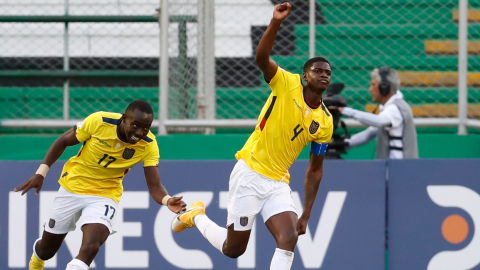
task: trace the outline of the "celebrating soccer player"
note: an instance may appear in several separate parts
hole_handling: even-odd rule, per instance
[[[333,130],[332,118],[322,101],[322,95],[331,82],[331,65],[325,58],[319,57],[309,59],[303,66],[303,86],[299,74],[293,74],[282,69],[270,57],[271,52],[277,32],[283,20],[290,14],[291,3],[284,3],[275,6],[273,17],[258,46],[256,54],[256,61],[272,91],[260,114],[259,121],[254,131],[244,146],[236,155],[238,161],[232,172],[229,184],[227,229],[218,226],[205,215],[205,205],[201,202],[195,202],[189,210],[177,216],[172,225],[174,231],[178,232],[195,225],[207,240],[222,253],[232,258],[237,258],[245,252],[253,224],[257,214],[261,213],[267,227],[277,241],[277,247],[272,259],[270,269],[279,270],[290,269],[293,261],[294,251],[298,236],[305,233],[310,215],[323,173],[323,162],[327,144],[331,138]],[[311,142],[310,164],[306,172],[305,187],[304,210],[299,219],[291,196],[289,168],[306,145]]]
[[[134,100],[127,108],[124,114],[104,112],[93,113],[84,120],[62,135],[52,144],[35,175],[14,190],[22,192],[22,196],[32,188],[37,190],[34,194],[38,195],[48,170],[62,154],[66,148],[84,142],[77,155],[69,159],[65,164],[59,180],[60,188],[55,198],[49,218],[45,225],[42,237],[34,243],[32,256],[29,265],[29,270],[40,270],[44,268],[44,261],[53,257],[59,249],[68,232],[75,230],[76,223],[82,215],[84,221],[79,226],[83,232],[82,244],[78,256],[66,265],[66,270],[87,270],[101,247],[111,233],[115,218],[115,213],[123,191],[122,179],[129,170],[139,162],[143,162],[145,178],[151,195],[159,204],[166,205],[172,212],[179,213],[185,209],[186,204],[182,201],[182,197],[170,197],[161,182],[158,169],[159,151],[155,136],[149,131],[153,120],[153,110],[150,104],[142,100]]]

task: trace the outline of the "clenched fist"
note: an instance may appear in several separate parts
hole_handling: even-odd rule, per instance
[[[273,19],[279,20],[282,21],[290,14],[291,10],[291,4],[288,2],[287,2],[280,4],[276,5],[274,10]]]

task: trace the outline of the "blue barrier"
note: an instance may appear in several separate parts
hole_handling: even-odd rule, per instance
[[[389,246],[389,270],[418,269],[480,269],[480,234],[477,229],[480,224],[480,171],[478,158],[468,160],[419,160],[389,161],[388,206]]]
[[[324,175],[306,235],[300,236],[292,269],[384,269],[385,189],[385,161],[335,161],[327,160],[324,166]],[[94,269],[268,269],[275,247],[275,242],[263,223],[262,217],[258,216],[246,253],[238,259],[230,259],[221,254],[208,243],[195,228],[174,235],[169,228],[175,214],[155,203],[148,193],[141,166],[137,166],[129,172],[124,181],[125,191],[117,213],[115,227],[119,232],[110,237],[95,259]],[[23,197],[11,191],[34,173],[40,162],[0,162],[1,175],[0,187],[0,269],[26,269],[33,243],[41,231],[41,221],[48,217],[49,206],[58,188],[57,178],[61,171],[62,161],[52,166],[39,197],[34,196],[33,190]],[[184,195],[184,200],[189,204],[198,199],[204,200],[207,205],[207,213],[212,220],[224,227],[226,222],[226,196],[230,171],[234,167],[235,161],[161,161],[160,166],[161,179],[170,193]],[[81,241],[81,233],[78,229],[69,234],[56,257],[46,263],[46,269],[64,269],[66,264],[77,254]],[[303,199],[303,185],[308,161],[298,161],[291,167],[293,197],[300,212]]]

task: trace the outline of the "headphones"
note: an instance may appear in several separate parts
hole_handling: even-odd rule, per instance
[[[387,79],[387,77],[390,72],[390,68],[387,66],[383,67],[382,66],[379,70],[379,74],[381,78],[381,82],[379,84],[379,91],[382,96],[386,96],[389,95],[391,90],[390,83]]]

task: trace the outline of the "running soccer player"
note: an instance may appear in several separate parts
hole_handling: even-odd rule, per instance
[[[71,129],[59,137],[51,146],[35,175],[13,190],[22,192],[22,196],[31,189],[36,189],[35,195],[38,195],[48,170],[62,154],[66,147],[84,143],[77,155],[69,159],[65,164],[59,180],[60,187],[54,201],[49,219],[44,226],[44,231],[42,237],[35,241],[29,266],[29,270],[40,270],[44,268],[44,261],[53,257],[59,249],[68,232],[75,230],[78,219],[83,216],[83,224],[78,224],[84,233],[81,247],[77,257],[67,264],[66,270],[88,270],[90,265],[100,248],[112,232],[115,218],[115,213],[123,191],[122,181],[125,175],[136,163],[143,162],[145,178],[151,195],[155,201],[166,206],[175,213],[185,210],[186,204],[182,201],[182,197],[170,197],[161,182],[158,169],[159,151],[155,136],[149,131],[153,120],[153,110],[150,104],[142,100],[136,100],[129,104],[124,114],[104,112],[97,112],[90,115],[83,121],[78,123]]]
[[[298,236],[305,233],[307,225],[322,176],[324,155],[333,132],[333,123],[332,118],[322,101],[322,94],[329,86],[332,72],[330,64],[326,59],[320,57],[309,59],[304,65],[302,77],[305,85],[302,85],[300,74],[293,74],[282,69],[270,57],[275,38],[282,21],[287,17],[291,9],[290,3],[284,3],[275,6],[273,17],[258,46],[256,54],[256,63],[262,71],[265,79],[270,85],[272,92],[262,110],[254,131],[242,149],[236,153],[237,162],[231,174],[229,183],[227,229],[220,227],[206,216],[204,202],[195,202],[189,210],[178,215],[172,225],[172,229],[177,232],[195,226],[212,245],[228,257],[237,258],[245,252],[253,224],[257,214],[261,213],[267,227],[276,240],[277,247],[272,259],[270,269],[278,270],[291,269]],[[291,196],[289,168],[303,148],[311,141],[310,163],[306,173],[305,184],[304,210],[300,218],[297,217],[293,200]]]

